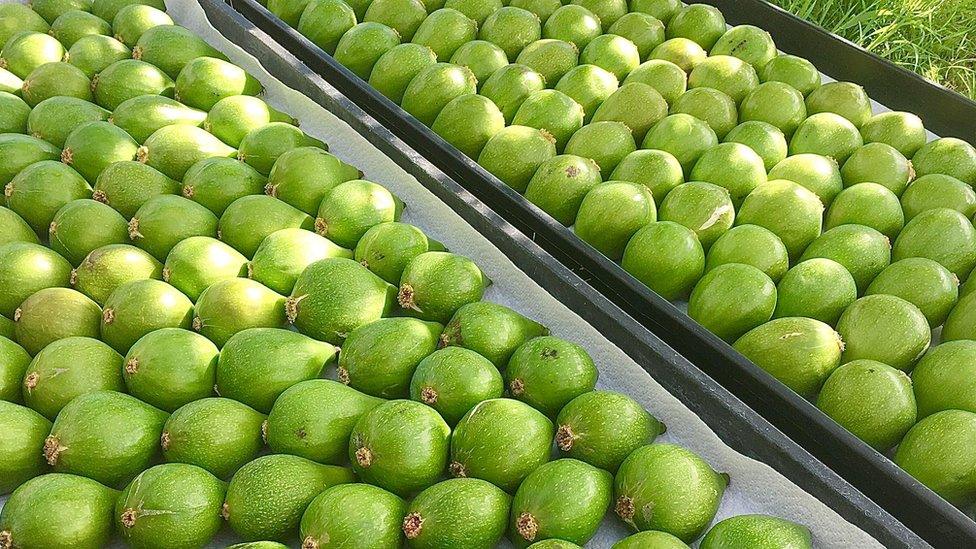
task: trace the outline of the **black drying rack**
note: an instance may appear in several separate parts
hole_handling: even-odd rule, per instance
[[[261,39],[257,50],[234,40],[260,59],[272,74],[337,114],[395,160],[507,254],[522,269],[628,353],[668,389],[699,414],[735,449],[772,465],[887,546],[915,546],[900,535],[892,536],[885,514],[889,513],[927,542],[938,547],[976,547],[976,523],[828,417],[637,280],[419,122],[253,0],[227,0],[240,15],[233,24],[247,26],[250,35]],[[943,135],[966,136],[976,133],[976,104],[896,66],[760,0],[710,0],[733,24],[752,23],[769,30],[782,50],[807,57],[835,78],[863,82],[871,96],[891,107],[916,111],[930,129]],[[808,485],[796,468],[805,469],[812,456],[796,454],[798,448],[754,451],[739,436],[743,427],[759,438],[787,436],[851,484],[838,491],[836,485],[825,491]],[[230,17],[217,0],[200,0],[216,27],[229,36],[240,29],[223,28],[217,24]],[[716,415],[701,398],[727,397],[726,389],[735,396],[731,412]],[[858,490],[878,504],[854,510],[849,503]],[[743,403],[767,420],[758,426],[752,413],[737,408]],[[662,352],[670,363],[663,370],[655,361]],[[648,330],[657,336],[652,349],[647,348]],[[692,373],[678,352],[701,370]],[[532,239],[528,242],[511,233],[513,228]],[[323,86],[336,89],[330,94],[323,93]]]

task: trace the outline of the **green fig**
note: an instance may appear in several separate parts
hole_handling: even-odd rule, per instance
[[[122,354],[127,353],[133,344],[146,334],[164,328],[190,328],[193,309],[193,303],[183,294],[168,284],[159,280],[145,279],[128,282],[115,289],[105,301],[101,317],[101,338]]]
[[[353,473],[349,469],[336,466],[319,464],[297,456],[281,455],[266,455],[245,465],[235,473],[228,486],[222,514],[236,533],[245,540],[272,539],[286,539],[293,534],[301,521],[303,513],[316,496],[328,488],[340,484],[350,483],[354,481]]]
[[[247,258],[229,246],[218,240],[208,237],[199,236],[185,239],[172,248],[162,270],[162,280],[171,284],[195,302],[206,288],[219,281],[245,275],[247,268]]]
[[[185,124],[199,127],[207,116],[205,112],[188,107],[173,99],[159,95],[148,94],[135,97],[122,102],[116,107],[109,120],[114,124],[127,132],[139,143],[143,143],[157,130],[165,126],[173,124]]]
[[[57,211],[49,226],[49,243],[52,248],[74,265],[79,265],[90,252],[105,245],[126,243],[128,235],[126,220],[117,212],[105,204],[89,199],[78,199],[67,203]]]
[[[335,357],[337,349],[329,344],[317,341],[292,331],[273,328],[250,328],[235,334],[224,344],[216,369],[216,392],[222,396],[242,402],[263,413],[269,412],[278,396],[287,389],[298,382],[318,378],[325,365]]]
[[[125,391],[122,373],[122,356],[104,342],[88,337],[68,337],[51,343],[38,353],[24,372],[23,381],[23,394],[25,404],[52,421],[64,407],[77,396],[100,390]]]
[[[186,238],[197,236],[216,237],[218,220],[212,212],[203,206],[181,196],[173,195],[160,195],[152,198],[142,205],[128,222],[128,236],[134,244],[150,253],[160,261],[164,261],[173,247]]]
[[[187,463],[201,467],[221,479],[227,479],[242,466],[255,458],[263,446],[261,428],[265,416],[246,405],[227,398],[210,397],[192,401],[175,410],[165,422],[160,438],[163,458],[168,462]]]
[[[117,529],[126,543],[134,547],[156,547],[163,538],[167,545],[185,547],[207,545],[221,528],[220,510],[224,499],[225,486],[220,480],[205,470],[193,465],[172,463],[154,466],[142,472],[124,489],[115,505],[115,520]]]
[[[244,70],[229,62],[211,57],[199,57],[190,61],[183,67],[175,81],[175,98],[188,106],[206,111],[210,110],[218,101],[227,97],[242,95],[256,95],[262,91],[262,85]]]
[[[51,546],[56,547],[102,547],[108,545],[113,532],[112,520],[113,508],[118,492],[90,479],[69,474],[53,473],[39,476],[27,481],[11,494],[0,513],[0,538],[11,547]]]
[[[224,55],[188,29],[177,25],[157,25],[146,30],[140,37],[133,48],[133,58],[155,65],[172,78],[176,79],[182,69],[193,60],[200,57],[212,57],[220,59],[227,59]]]
[[[221,216],[228,206],[241,197],[261,194],[265,188],[266,178],[249,165],[234,158],[210,157],[198,161],[187,170],[182,181],[182,195],[202,205],[218,216]]]
[[[333,188],[344,182],[362,178],[362,172],[320,148],[311,145],[290,150],[282,154],[275,162],[268,177],[264,192],[310,215],[316,215],[323,200]]]
[[[348,459],[348,442],[356,423],[361,416],[381,404],[383,400],[366,395],[334,381],[322,379],[310,379],[296,383],[281,393],[270,410],[264,431],[269,447],[275,452],[296,455],[321,463],[342,464]]]
[[[0,295],[0,314],[8,318],[13,318],[15,311],[25,299],[41,289],[52,287],[68,287],[71,270],[70,264],[62,257],[53,251],[34,242],[11,242],[0,246],[0,285],[4,290]]]
[[[299,228],[290,228],[277,231],[267,236],[255,252],[253,258],[247,265],[248,277],[258,281],[279,293],[286,295],[292,292],[295,282],[307,266],[316,261],[331,257],[352,258],[352,252],[335,244],[329,240],[309,231]]]
[[[380,223],[398,220],[403,208],[403,203],[383,186],[364,180],[357,179],[338,184],[325,194],[318,209],[315,225],[316,232],[343,247],[352,249],[369,228]]]
[[[505,534],[511,499],[506,493],[488,482],[478,479],[456,478],[437,483],[421,492],[407,507],[402,527],[408,546],[414,548],[428,548],[456,546],[460,544],[471,547],[494,547]]]
[[[192,328],[221,347],[234,335],[249,328],[276,328],[284,325],[286,320],[285,297],[252,280],[244,278],[229,278],[216,282],[204,290],[196,301],[192,323]]]
[[[121,161],[108,165],[95,181],[92,198],[110,206],[128,219],[135,215],[140,207],[155,196],[179,194],[181,184],[152,167],[137,161]]]
[[[114,290],[126,282],[144,279],[160,279],[162,275],[162,265],[154,258],[142,250],[126,244],[111,244],[92,251],[71,274],[71,286],[96,301],[96,303],[103,304]]]
[[[455,426],[465,413],[481,401],[501,397],[504,389],[503,381],[497,369],[491,362],[473,351],[457,347],[449,347],[431,353],[418,364],[410,383],[410,398],[422,402],[435,409],[450,426]]]
[[[311,548],[325,547],[333,544],[337,546],[348,545],[364,549],[382,549],[402,546],[404,537],[401,527],[406,506],[401,498],[379,487],[368,484],[355,483],[332,486],[314,498],[301,518],[300,531],[303,546]]]
[[[98,324],[101,314],[101,310],[98,304],[79,292],[68,288],[45,288],[26,298],[14,312],[15,330],[17,340],[30,354],[35,355],[48,344],[67,337],[80,336],[95,338],[99,337]]]
[[[252,257],[266,237],[273,233],[286,228],[298,228],[310,230],[314,227],[313,219],[303,212],[273,197],[265,195],[250,195],[239,198],[230,204],[221,215],[218,232],[219,238],[233,247],[247,257]]]
[[[59,414],[44,445],[44,456],[56,472],[64,472],[83,475],[110,486],[123,485],[149,466],[159,451],[159,437],[167,414],[128,395],[112,391],[97,391],[79,396],[66,405]]]
[[[248,133],[271,122],[284,122],[292,124],[297,123],[293,118],[271,107],[261,99],[248,95],[236,95],[221,99],[211,107],[203,124],[204,128],[225,143],[233,147],[239,147],[240,143]]]
[[[336,344],[345,340],[354,329],[390,314],[396,297],[396,287],[387,283],[355,261],[347,258],[326,258],[310,264],[298,278],[286,305],[287,318],[300,332],[314,338]]]
[[[135,160],[155,168],[167,176],[175,180],[182,180],[188,169],[201,160],[212,157],[232,157],[236,151],[218,140],[218,139],[201,128],[190,125],[174,124],[158,129],[149,136],[135,154]]]
[[[0,440],[5,448],[3,458],[0,462],[0,470],[3,474],[3,480],[0,484],[0,494],[6,494],[14,490],[28,480],[45,472],[47,467],[42,453],[46,432],[50,432],[51,422],[36,412],[23,406],[0,400]]]
[[[160,95],[169,96],[173,95],[174,81],[168,75],[152,64],[134,59],[124,59],[113,63],[97,73],[92,79],[93,92],[96,103],[109,110],[114,110],[125,101],[143,95]]]
[[[79,173],[66,164],[50,160],[43,160],[26,167],[5,186],[4,191],[7,206],[14,212],[20,215],[37,233],[42,234],[49,228],[59,210],[72,201],[89,197],[91,192],[91,187]]]

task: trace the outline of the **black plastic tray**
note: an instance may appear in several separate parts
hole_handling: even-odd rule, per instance
[[[855,490],[834,485],[824,491],[822,471],[809,454],[786,442],[784,432],[933,545],[949,547],[976,546],[976,523],[813,407],[642,284],[477,165],[274,16],[254,0],[228,0],[246,18],[252,34],[275,39],[258,56],[277,77],[336,113],[388,154],[512,258],[516,264],[644,366],[661,383],[695,411],[734,448],[771,465],[887,545],[915,545],[893,534],[878,507],[857,496],[856,510],[851,505]],[[646,331],[653,332],[723,386],[719,387]],[[304,68],[290,63],[280,69],[270,53],[303,62]],[[211,13],[227,16],[213,6],[219,0],[201,0]],[[768,420],[768,424],[741,407],[740,399]],[[734,407],[714,401],[730,402],[726,388],[736,395]],[[814,467],[820,480],[812,486],[809,467]],[[516,227],[532,241],[511,233]],[[749,0],[737,0],[736,5],[752,4]],[[364,113],[374,120],[368,123],[361,119]],[[751,445],[762,439],[761,448]]]

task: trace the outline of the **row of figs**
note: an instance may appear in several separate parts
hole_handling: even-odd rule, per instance
[[[703,536],[700,547],[810,548],[812,534],[803,526],[767,515],[739,515],[714,523],[729,480],[692,451],[657,439],[665,427],[629,395],[597,389],[598,369],[585,349],[509,308],[482,299],[490,281],[476,264],[400,220],[405,204],[298,128],[295,120],[264,103],[259,82],[166,14],[159,0],[34,0],[31,5],[0,4],[0,179],[7,207],[0,207],[0,492],[9,495],[0,511],[0,549],[47,547],[102,547],[116,540],[141,548],[205,547],[227,523],[242,547],[268,549],[298,542],[303,548],[494,547],[506,536],[517,547],[565,548],[585,545],[610,512],[636,533],[615,543],[618,548],[681,548]]]
[[[976,283],[969,276],[976,263],[976,147],[955,137],[930,140],[920,118],[907,112],[877,113],[863,87],[849,82],[826,82],[810,61],[778,52],[769,34],[753,25],[730,27],[715,6],[657,0],[574,0],[565,6],[558,0],[424,0],[267,0],[267,8],[431,130],[664,298],[687,303],[688,315],[869,444],[954,504],[969,507],[976,497],[976,411]],[[952,448],[931,457],[932,448]]]

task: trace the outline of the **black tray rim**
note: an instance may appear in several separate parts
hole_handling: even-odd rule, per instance
[[[461,189],[472,194],[563,263],[596,290],[689,359],[692,363],[868,496],[934,546],[956,546],[960,543],[976,543],[976,523],[818,410],[691,319],[671,303],[649,290],[617,265],[574,236],[572,231],[561,225],[476,164],[329,56],[254,0],[227,0],[231,6],[317,73],[369,115],[455,181],[462,181]],[[730,0],[736,3],[754,3],[774,8],[760,0]],[[827,38],[841,40],[821,30]],[[939,90],[965,98],[935,85]],[[852,456],[858,467],[849,464]]]

